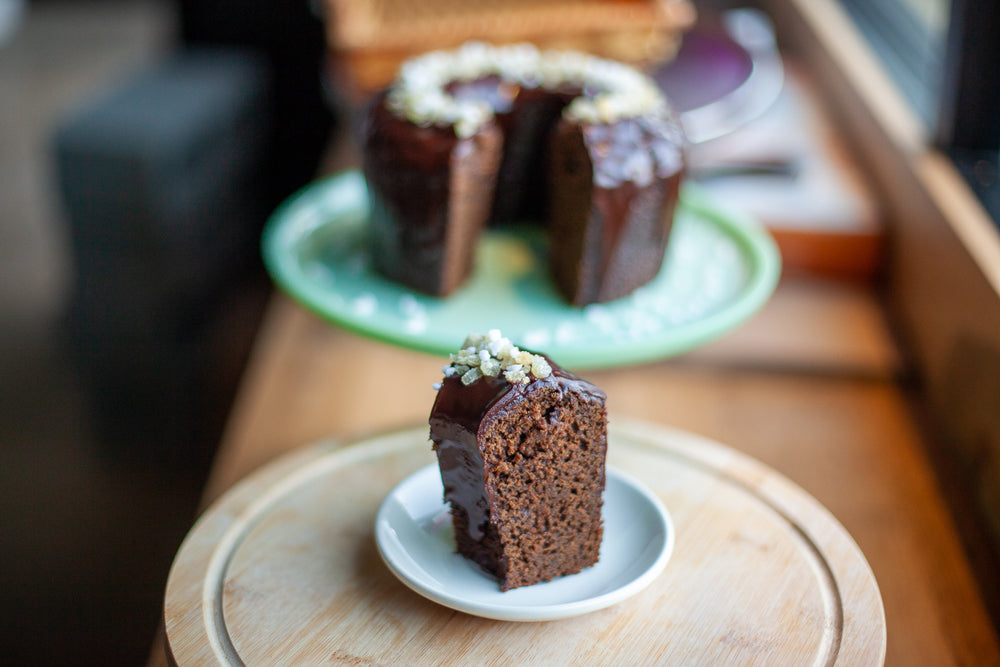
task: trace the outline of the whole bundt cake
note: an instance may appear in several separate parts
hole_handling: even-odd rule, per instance
[[[684,136],[666,100],[653,81],[630,66],[576,52],[549,52],[525,44],[499,47],[472,42],[454,51],[428,53],[405,63],[392,86],[374,98],[363,130],[363,162],[371,200],[372,254],[375,268],[387,277],[432,295],[446,296],[462,285],[473,269],[476,246],[485,225],[535,221],[548,229],[551,276],[566,301],[578,305],[621,298],[654,278],[662,266],[683,172]]]

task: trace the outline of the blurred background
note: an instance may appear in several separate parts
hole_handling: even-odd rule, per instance
[[[199,497],[271,288],[260,262],[257,243],[267,216],[286,196],[341,162],[353,108],[391,75],[401,56],[440,44],[439,18],[423,12],[426,3],[269,0],[0,0],[0,662],[7,664],[142,664],[157,628],[169,564],[198,511]],[[775,3],[694,2],[700,23],[685,42],[636,39],[625,19],[619,38],[602,42],[606,55],[678,59],[655,74],[675,97],[693,134],[692,175],[713,197],[754,213],[776,236],[787,273],[874,287],[884,262],[884,218],[870,180],[838,146],[824,105],[794,62],[781,60],[765,14],[743,13],[718,21],[722,8]],[[843,0],[839,3],[869,40],[932,141],[944,146],[987,206],[997,205],[998,73],[975,63],[996,63],[996,9],[972,21],[948,23],[970,3],[942,0]],[[706,94],[698,46],[723,55],[730,49],[732,86]],[[698,111],[736,91],[742,115],[719,117]],[[688,31],[694,18],[683,2],[670,3],[675,24]],[[351,80],[326,57],[326,43],[338,43]],[[323,22],[323,9],[338,7],[338,21]],[[512,2],[526,12],[540,3]]]
[[[336,123],[320,91],[321,23],[306,3],[97,0],[81,2],[0,0],[0,662],[7,664],[144,664],[159,618],[170,560],[196,515],[199,495],[269,290],[256,250],[261,226],[276,203],[312,178]]]

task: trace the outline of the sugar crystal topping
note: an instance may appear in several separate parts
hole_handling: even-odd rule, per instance
[[[480,42],[469,42],[454,51],[433,51],[404,63],[388,95],[387,104],[395,114],[421,126],[454,124],[456,135],[463,138],[471,136],[493,117],[493,110],[483,100],[457,99],[445,90],[449,82],[467,82],[494,75],[527,88],[557,88],[566,84],[580,85],[586,91],[564,110],[564,116],[570,120],[589,123],[609,123],[650,113],[667,113],[666,101],[653,80],[628,65],[575,51],[541,51],[531,44],[494,46]]]
[[[494,329],[485,334],[475,333],[469,334],[459,351],[450,355],[451,363],[443,368],[444,376],[449,377],[459,376],[463,385],[469,385],[483,377],[497,377],[501,375],[511,384],[527,384],[532,377],[541,379],[549,376],[553,370],[544,357],[520,349],[512,344],[510,340],[502,336],[499,330]]]

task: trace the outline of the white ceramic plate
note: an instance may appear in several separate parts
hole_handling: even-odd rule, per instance
[[[495,579],[455,552],[455,541],[448,506],[443,500],[443,491],[437,465],[429,465],[405,479],[383,501],[376,518],[375,534],[380,554],[390,569],[404,584],[425,597],[447,607],[482,617],[512,621],[538,621],[569,617],[601,609],[621,601],[639,592],[660,574],[672,554],[675,536],[671,517],[657,497],[637,481],[617,470],[608,468],[603,510],[604,532],[599,562],[579,573],[543,583],[501,592]]]

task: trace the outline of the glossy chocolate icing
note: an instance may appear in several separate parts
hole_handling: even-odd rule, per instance
[[[552,368],[551,375],[543,379],[533,378],[528,384],[510,384],[502,377],[494,378],[484,377],[469,385],[463,385],[458,377],[449,377],[444,379],[430,414],[430,436],[438,458],[444,489],[445,500],[456,510],[468,517],[466,532],[473,542],[482,542],[489,532],[489,500],[486,486],[483,454],[480,448],[480,433],[485,431],[517,401],[530,399],[531,394],[545,387],[554,387],[561,393],[575,391],[603,404],[606,399],[605,393],[594,385],[563,369],[546,357]],[[485,555],[481,554],[474,559],[492,572],[493,565]]]
[[[394,114],[386,107],[384,93],[375,99],[363,129],[364,151],[364,171],[369,188],[372,256],[376,270],[388,277],[428,293],[443,296],[449,294],[463,282],[471,271],[474,247],[489,211],[490,200],[483,201],[483,193],[492,191],[500,158],[501,136],[496,125],[490,122],[469,138],[458,138],[451,127],[417,126]]]
[[[684,170],[683,153],[684,139],[679,126],[668,117],[639,117],[608,124],[583,125],[562,120],[553,135],[552,166],[553,190],[550,236],[562,245],[552,248],[551,268],[554,280],[566,299],[576,305],[613,300],[626,295],[654,278],[661,268],[673,220]]]
[[[471,137],[460,139],[451,126],[418,125],[393,113],[385,104],[385,94],[376,99],[365,129],[365,172],[370,190],[374,268],[386,276],[432,295],[446,296],[462,284],[471,271],[475,245],[485,224],[538,221],[549,227],[551,275],[564,298],[575,306],[621,298],[653,279],[662,266],[683,174],[684,133],[667,110],[608,123],[585,123],[564,119],[561,112],[577,96],[591,96],[599,92],[565,84],[559,89],[523,87],[491,75],[474,80],[448,84],[445,91],[456,99],[485,101],[494,111],[494,118]]]
[[[473,81],[452,84],[446,89],[458,99],[472,99],[485,101],[494,110],[495,118],[504,135],[504,146],[489,223],[495,225],[513,222],[546,223],[548,180],[539,173],[545,162],[546,140],[565,107],[576,97],[584,93],[582,86],[564,86],[558,89],[520,86],[514,83],[504,82],[497,76],[489,76]]]

